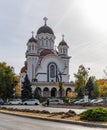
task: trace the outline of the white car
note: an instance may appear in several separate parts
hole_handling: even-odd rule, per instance
[[[23,105],[39,105],[40,103],[38,99],[29,99],[25,101],[24,100]]]
[[[7,103],[10,105],[21,105],[22,104],[22,100],[20,99],[15,99],[11,100]]]
[[[97,102],[99,100],[97,99],[93,99],[89,102],[92,103],[93,103],[93,104]]]
[[[89,101],[85,101],[85,99],[81,99],[79,100],[74,102],[74,104],[82,104],[89,103]]]

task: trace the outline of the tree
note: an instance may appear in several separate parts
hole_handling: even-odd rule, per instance
[[[74,84],[75,88],[75,92],[77,93],[77,97],[79,98],[83,98],[84,92],[85,87],[87,79],[88,79],[88,70],[82,65],[80,65],[78,69],[78,70],[77,74],[74,74],[74,76],[76,79]]]
[[[99,85],[97,81],[98,80],[94,80],[93,84],[94,82],[94,90],[92,92],[92,98],[95,99],[93,98],[98,98],[100,95]]]
[[[86,84],[85,89],[85,94],[89,96],[87,97],[90,99],[92,99],[92,91],[94,90],[94,86],[93,81],[91,77],[90,76]]]
[[[8,66],[5,62],[1,63],[3,62],[0,62],[0,97],[4,99],[12,98],[14,93],[14,88],[16,84],[14,83],[17,82],[15,78],[15,75],[11,66]]]
[[[19,75],[15,75],[15,78],[17,82],[17,85],[15,87],[15,97],[20,97],[20,79]]]
[[[97,80],[97,82],[99,85],[99,92],[101,97],[107,97],[107,79],[101,79]]]
[[[21,96],[23,100],[32,98],[32,90],[30,81],[27,74],[26,75],[24,79],[24,83],[23,81],[22,86]]]
[[[84,93],[82,88],[81,87],[78,91],[78,93],[77,97],[79,98],[83,98],[84,97]]]
[[[38,87],[36,87],[34,94],[34,96],[35,98],[40,100],[41,98],[41,93]]]

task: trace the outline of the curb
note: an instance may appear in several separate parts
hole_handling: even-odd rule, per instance
[[[17,116],[22,117],[34,119],[44,120],[49,121],[57,122],[62,123],[66,123],[71,124],[84,126],[88,127],[92,127],[103,128],[107,128],[107,125],[95,123],[84,122],[76,121],[72,121],[60,119],[47,118],[41,117],[36,117],[25,115],[12,113],[6,112],[0,112],[0,113],[5,114]]]

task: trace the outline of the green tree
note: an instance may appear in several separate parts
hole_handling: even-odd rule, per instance
[[[78,69],[78,70],[77,74],[74,74],[75,79],[76,79],[74,84],[75,88],[75,92],[77,93],[77,97],[80,98],[83,98],[85,86],[88,78],[88,70],[82,65],[80,65]],[[80,96],[81,94],[81,97]]]
[[[35,98],[40,100],[41,98],[41,93],[38,87],[35,89],[34,96]]]
[[[84,93],[81,87],[78,91],[78,93],[77,97],[79,98],[83,98],[84,97]]]
[[[24,79],[24,83],[23,81],[22,86],[21,96],[23,100],[32,98],[32,90],[30,81],[27,74],[26,75]]]
[[[93,81],[91,77],[90,76],[86,84],[85,89],[85,94],[87,94],[90,100],[91,98],[92,100],[92,93],[94,89],[94,86]]]
[[[91,99],[94,98],[98,98],[100,94],[99,87],[99,85],[96,79],[95,80],[95,76],[91,76],[93,77],[89,77],[89,78],[85,87],[85,89],[88,91],[85,91],[89,93],[87,93],[89,98]]]
[[[11,66],[9,66],[4,62],[0,62],[0,97],[4,99],[12,98],[14,94],[14,88],[16,84],[14,83],[17,82],[15,78],[15,75]]]
[[[98,98],[100,95],[99,86],[98,82],[94,79],[93,78],[94,82],[93,81],[94,85],[94,90],[92,92],[92,98]]]

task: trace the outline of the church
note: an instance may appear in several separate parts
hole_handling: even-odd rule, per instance
[[[48,19],[46,17],[42,20],[44,20],[44,25],[40,27],[37,31],[36,35],[34,37],[34,32],[32,32],[32,36],[28,41],[26,45],[27,45],[26,53],[25,54],[26,60],[24,65],[21,69],[20,74],[20,78],[21,86],[22,88],[22,82],[23,82],[26,75],[27,74],[30,81],[32,85],[32,91],[33,95],[37,94],[37,91],[41,96],[42,97],[50,97],[48,98],[57,97],[61,97],[59,96],[66,97],[68,92],[68,91],[72,92],[74,91],[74,87],[72,82],[69,82],[70,75],[69,74],[69,66],[70,58],[72,58],[68,55],[68,51],[69,47],[67,43],[66,43],[64,39],[64,35],[63,35],[60,43],[58,45],[56,50],[55,45],[55,35],[53,30],[47,25],[47,21]]]

